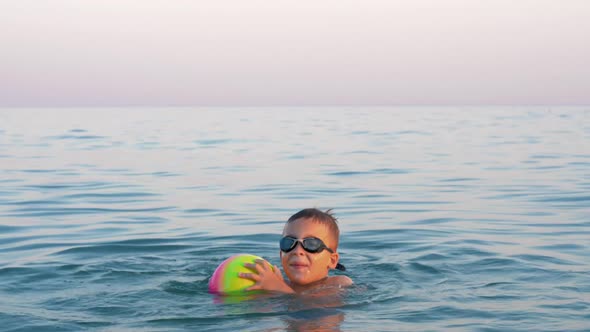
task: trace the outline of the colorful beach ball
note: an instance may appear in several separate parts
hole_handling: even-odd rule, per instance
[[[255,260],[264,258],[254,255],[246,254],[239,254],[230,257],[223,261],[215,270],[209,281],[209,292],[214,294],[229,295],[242,293],[247,288],[254,285],[254,281],[239,277],[239,273],[250,273],[255,272],[243,265],[246,263],[255,263]]]

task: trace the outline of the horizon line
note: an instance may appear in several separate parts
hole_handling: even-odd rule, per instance
[[[167,107],[176,108],[269,108],[290,107],[294,108],[315,107],[410,107],[590,107],[590,103],[586,104],[579,104],[575,103],[569,104],[550,103],[544,104],[538,104],[534,103],[528,104],[523,104],[519,103],[515,104],[506,103],[482,104],[463,104],[459,103],[457,104],[296,104],[263,104],[259,105],[247,104],[242,105],[232,104],[223,105],[215,104],[213,105],[199,104],[188,105],[184,104],[180,105],[176,104],[161,105],[145,104],[121,104],[99,105],[86,105],[82,104],[78,105],[0,105],[0,109],[35,109],[58,108],[163,108]]]

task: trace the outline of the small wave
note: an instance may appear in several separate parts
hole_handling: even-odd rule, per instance
[[[199,241],[203,239],[198,236],[184,236],[182,237],[156,238],[144,238],[130,239],[113,242],[104,243],[104,244],[115,245],[147,245],[166,244],[184,242],[188,242]]]
[[[61,199],[75,199],[96,198],[120,198],[141,197],[145,197],[160,196],[159,194],[144,192],[113,192],[111,193],[85,193],[65,195],[61,196]]]
[[[561,169],[565,167],[561,165],[542,165],[544,166],[541,166],[531,167],[527,169],[534,170],[552,170]]]
[[[101,256],[105,254],[142,253],[150,253],[157,252],[159,253],[184,251],[192,248],[192,246],[188,245],[169,244],[165,245],[161,244],[155,245],[135,245],[113,244],[105,244],[103,245],[80,246],[69,248],[55,253],[52,255],[73,255],[96,256]]]
[[[380,153],[376,151],[364,150],[354,150],[352,151],[342,153],[342,155],[354,154],[367,155],[377,155]]]
[[[499,287],[507,286],[511,286],[516,284],[512,282],[491,282],[486,284],[480,287],[484,288]]]
[[[175,317],[170,316],[168,317],[151,318],[145,321],[145,323],[149,323],[151,325],[176,326],[189,327],[193,326],[198,328],[199,331],[207,331],[207,328],[213,328],[209,331],[215,331],[220,324],[222,325],[226,323],[226,321],[235,320],[235,317],[227,317],[228,315],[222,316],[196,317],[179,316]],[[248,318],[254,315],[252,314],[248,314]]]
[[[581,312],[588,312],[589,309],[590,311],[590,303],[588,302],[574,301],[572,302],[563,303],[557,304],[541,304],[537,306],[538,308],[549,309],[563,309],[576,311]]]
[[[153,172],[148,175],[150,175],[158,177],[174,177],[179,176],[182,174],[172,172],[164,171],[160,171],[156,172]]]
[[[582,166],[587,167],[585,166],[590,166],[590,162],[568,162],[568,165],[573,166]]]
[[[488,257],[496,255],[493,252],[487,251],[478,248],[470,247],[460,246],[458,247],[454,247],[453,249],[449,250],[445,250],[445,253],[450,256],[455,257]]]
[[[496,317],[496,314],[487,310],[468,309],[449,305],[443,305],[427,308],[420,308],[420,310],[410,311],[402,311],[392,315],[391,318],[402,321],[414,323],[432,321],[442,321],[450,319],[466,318],[469,319],[490,319]]]
[[[532,155],[528,158],[537,159],[561,159],[564,157],[561,155],[554,155],[556,154],[550,155],[542,155],[536,154],[538,155]]]
[[[515,271],[524,269],[522,262],[515,259],[510,258],[494,257],[489,257],[483,256],[486,258],[480,258],[473,260],[465,262],[454,264],[453,268],[458,271],[468,271],[472,274],[480,274],[485,273],[492,275],[495,273],[503,273],[507,270]]]
[[[439,275],[443,273],[438,269],[433,266],[421,263],[415,262],[411,262],[409,265],[410,268],[416,271],[432,275]]]
[[[58,243],[45,242],[41,243],[36,243],[17,246],[10,247],[2,249],[6,252],[16,252],[27,251],[31,250],[44,249],[60,247],[68,247],[72,245],[72,243]]]
[[[402,131],[397,131],[392,133],[395,135],[411,135],[428,136],[432,136],[432,133],[423,131],[411,130],[406,130]]]
[[[545,245],[539,246],[535,246],[534,248],[560,252],[561,251],[584,251],[586,250],[586,246],[575,244],[565,243],[561,243],[559,244]]]
[[[460,182],[477,181],[481,179],[477,178],[474,178],[461,177],[457,178],[452,178],[442,179],[438,181],[440,182]]]
[[[119,183],[105,182],[73,182],[69,183],[56,183],[48,184],[28,185],[22,186],[23,189],[36,190],[55,190],[59,191],[64,190],[83,190],[104,189],[108,189],[123,188],[128,189],[137,185]]]
[[[1,225],[0,223],[0,233],[3,234],[12,232],[16,232],[27,229],[29,228],[25,226],[17,226]]]
[[[533,201],[538,202],[557,203],[564,202],[573,202],[573,203],[590,201],[590,196],[583,195],[581,196],[565,196],[549,197],[543,198],[533,199]]]
[[[78,174],[75,169],[24,169],[19,171],[26,173],[59,173],[74,174]]]
[[[346,177],[359,175],[363,175],[368,174],[368,172],[358,171],[342,171],[338,172],[331,172],[325,173],[326,175],[333,176],[339,176]]]
[[[348,171],[328,172],[324,174],[330,176],[347,177],[365,175],[375,175],[384,174],[388,175],[397,174],[407,174],[411,172],[410,170],[406,169],[381,168],[380,168],[376,169],[365,171]]]
[[[377,272],[381,272],[390,273],[401,270],[402,268],[400,264],[396,263],[374,263],[376,264],[372,264],[366,267]]]
[[[402,205],[406,206],[411,205],[431,205],[448,204],[453,202],[447,201],[437,201],[427,200],[419,201],[397,200],[368,200],[355,203],[358,206],[365,206],[369,205],[370,206],[374,205],[378,206],[397,205]],[[379,198],[377,197],[361,197],[364,198]]]
[[[36,269],[28,267],[3,267],[5,268],[0,268],[0,276],[6,277],[8,278],[13,276],[17,276],[21,277],[32,274],[36,273]],[[5,281],[10,279],[4,279]]]
[[[560,265],[578,265],[576,263],[562,259],[550,256],[540,255],[524,254],[522,255],[513,255],[512,257],[518,258],[528,262],[544,263],[550,263]]]
[[[35,205],[53,205],[64,204],[64,202],[57,200],[52,200],[33,200],[13,201],[8,201],[0,202],[0,205],[15,205],[19,206],[24,205],[24,206]]]
[[[66,135],[51,136],[45,137],[46,139],[53,140],[103,140],[109,138],[105,136],[93,135],[82,135],[64,134]]]
[[[174,209],[174,207],[167,207],[142,208],[134,209],[124,209],[102,208],[69,208],[65,207],[55,208],[47,208],[49,207],[30,209],[32,208],[22,209],[14,209],[9,211],[10,213],[4,214],[4,216],[13,217],[32,217],[55,216],[75,215],[94,214],[128,213],[145,212],[155,212],[168,211]]]
[[[430,219],[422,219],[414,221],[404,222],[404,224],[421,225],[429,225],[436,224],[449,223],[457,221],[459,221],[459,219],[455,218],[432,218]]]
[[[449,259],[450,258],[446,256],[438,253],[430,253],[420,256],[416,257],[415,260],[420,261],[444,261]]]
[[[199,208],[194,208],[196,209],[192,209],[184,210],[185,213],[196,214],[204,214],[219,213],[222,211],[217,209]]]
[[[269,193],[281,191],[288,189],[288,188],[282,186],[278,186],[272,185],[274,186],[262,185],[264,186],[259,186],[252,188],[248,188],[241,190],[241,192],[246,193]]]
[[[350,233],[342,235],[346,237],[346,243],[353,242],[357,239],[368,239],[374,242],[376,236],[378,238],[391,239],[391,241],[396,241],[400,239],[413,239],[420,238],[422,239],[432,237],[443,237],[453,233],[447,230],[431,229],[409,228],[394,228],[392,229],[364,230],[351,232]]]
[[[203,279],[201,282],[195,281],[186,282],[174,281],[169,281],[159,286],[162,290],[168,293],[175,294],[190,296],[203,292],[207,289],[208,281],[207,279]]]
[[[195,143],[196,143],[203,146],[213,146],[223,144],[231,143],[234,140],[230,139],[204,139],[200,140],[196,140]]]

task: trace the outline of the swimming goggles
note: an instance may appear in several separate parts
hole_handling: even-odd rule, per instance
[[[320,239],[313,237],[305,238],[300,240],[293,237],[287,236],[280,239],[280,250],[284,252],[288,252],[292,251],[296,247],[299,242],[303,249],[308,252],[313,253],[318,253],[324,250],[326,250],[333,254],[334,251],[327,247]]]
[[[306,251],[312,253],[318,253],[324,250],[326,250],[331,253],[335,252],[326,246],[323,241],[317,238],[313,237],[305,238],[300,240],[293,237],[287,236],[280,239],[280,250],[286,253],[294,250],[298,243],[301,244],[302,248]],[[335,268],[341,271],[346,271],[346,268],[342,264],[338,263]]]

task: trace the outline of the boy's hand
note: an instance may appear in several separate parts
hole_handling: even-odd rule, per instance
[[[255,290],[263,290],[287,293],[294,293],[293,289],[286,284],[278,266],[272,266],[267,261],[258,259],[253,263],[245,263],[244,266],[257,272],[255,273],[240,273],[239,277],[255,281],[254,285],[246,289],[246,291]]]

